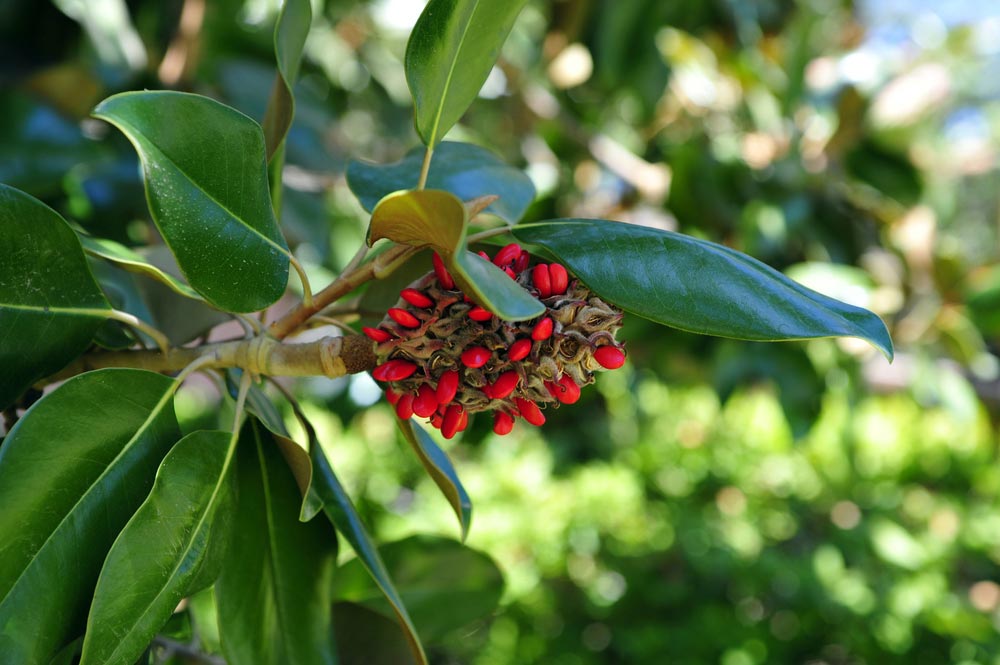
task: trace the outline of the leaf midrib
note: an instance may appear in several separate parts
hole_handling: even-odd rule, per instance
[[[9,589],[3,600],[0,600],[0,605],[13,594],[29,569],[33,566],[38,559],[40,554],[48,547],[52,540],[69,518],[99,484],[122,457],[131,450],[136,442],[161,413],[166,404],[176,391],[178,384],[174,380],[161,398],[153,408],[148,416],[121,450],[106,466],[102,472],[70,508],[59,522],[51,531],[22,570]]]
[[[440,124],[440,120],[450,91],[451,83],[457,64],[464,46],[465,40],[468,33],[474,17],[478,10],[480,4],[480,0],[475,0],[472,10],[459,38],[458,45],[455,54],[449,67],[441,97],[437,110],[428,143],[431,151],[439,140],[437,136]]]
[[[251,231],[255,235],[285,256],[289,256],[288,250],[266,236],[217,199],[203,187],[175,161],[133,125],[119,118],[110,118],[104,115],[94,114],[118,126],[123,130],[131,142],[145,144],[150,148],[150,152],[154,151],[164,159],[176,172],[182,176],[211,202],[215,204],[240,225]],[[145,168],[149,166],[142,151],[138,152]],[[146,178],[147,187],[150,186],[150,178]],[[125,131],[127,127],[129,131]]]

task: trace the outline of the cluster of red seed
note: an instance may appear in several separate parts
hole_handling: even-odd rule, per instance
[[[389,309],[379,327],[362,329],[376,343],[377,367],[372,371],[373,378],[390,384],[385,393],[400,418],[424,417],[448,439],[467,427],[470,412],[494,411],[493,431],[502,435],[511,432],[517,416],[536,426],[546,422],[541,406],[575,403],[580,397],[581,386],[594,382],[593,371],[622,367],[626,355],[614,336],[621,324],[622,313],[590,292],[559,263],[529,265],[529,254],[514,242],[499,250],[491,261],[546,305],[546,312],[532,321],[514,322],[503,321],[484,308],[471,302],[458,288],[438,255],[434,254],[434,270],[401,291],[397,306]]]

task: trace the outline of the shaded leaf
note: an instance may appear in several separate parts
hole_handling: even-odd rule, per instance
[[[84,351],[111,309],[92,275],[75,234],[62,217],[36,199],[16,189],[0,184],[0,365],[3,369],[3,379],[0,383],[0,409],[7,407],[34,382],[57,371]]]
[[[467,539],[472,513],[471,500],[458,477],[451,460],[422,427],[411,419],[405,420],[396,419],[400,429],[427,472],[442,492],[454,511],[459,521],[462,540]]]
[[[134,275],[118,268],[109,263],[88,257],[88,264],[101,289],[114,309],[132,314],[146,323],[154,324],[154,320],[136,284]],[[147,348],[155,348],[155,342],[145,334],[129,327],[119,321],[106,320],[95,335],[93,341],[106,349],[120,350],[130,347],[140,338]]]
[[[597,294],[625,310],[665,325],[692,332],[759,341],[777,341],[851,335],[870,342],[891,360],[893,352],[891,340],[883,322],[870,311],[849,305],[812,291],[753,258],[720,245],[671,232],[603,220],[566,219],[514,228],[513,232],[520,240],[539,245],[552,253]]]
[[[302,497],[276,443],[276,438],[255,419],[249,419],[241,431],[237,461],[239,504],[232,553],[216,585],[219,625],[224,654],[231,665],[332,664],[336,662],[331,621],[331,587],[336,559],[336,535],[324,521],[303,524],[296,519]]]
[[[432,149],[458,120],[479,93],[498,57],[501,48],[526,0],[511,0],[507,2],[491,2],[484,0],[430,0],[415,24],[409,39],[405,56],[405,74],[414,100],[416,129],[425,144]]]
[[[289,256],[272,211],[264,155],[263,136],[259,125],[236,110],[199,95],[167,91],[125,92],[106,99],[94,110],[94,115],[115,125],[131,140],[141,158],[150,210],[158,228],[173,252],[189,284],[215,306],[228,311],[245,312],[260,310],[276,301],[283,294],[288,278]]]
[[[534,199],[535,190],[531,180],[525,173],[506,164],[490,151],[472,144],[446,141],[441,143],[435,151],[426,182],[426,188],[445,190],[465,201],[488,195],[496,195],[500,198],[485,209],[511,223],[518,221]],[[416,188],[425,150],[415,147],[399,162],[383,165],[352,161],[347,168],[347,181],[350,188],[366,210],[372,211],[381,199],[395,191]]]
[[[546,307],[496,266],[466,249],[467,212],[463,203],[451,193],[440,190],[398,191],[389,195],[380,201],[373,211],[369,231],[369,243],[385,237],[399,243],[420,247],[430,247],[441,255],[457,284],[470,298],[506,320],[515,321],[531,319],[543,313]]]
[[[267,160],[270,160],[284,141],[294,117],[295,105],[292,87],[297,77],[305,43],[312,19],[312,14],[309,0],[285,0],[278,15],[274,33],[274,47],[278,72],[263,121]]]
[[[84,234],[79,234],[79,239],[85,252],[92,256],[100,258],[115,264],[127,271],[148,276],[167,286],[176,293],[185,297],[204,302],[203,298],[189,286],[170,274],[148,261],[141,255],[130,248],[115,241],[91,236]]]
[[[177,382],[158,374],[136,369],[104,369],[74,377],[35,404],[9,433],[0,450],[0,600],[0,663],[46,663],[66,644],[83,632],[91,597],[106,554],[123,526],[142,502],[151,488],[157,468],[172,444],[180,438],[171,400]]]
[[[336,638],[339,665],[416,665],[408,643],[397,622],[364,605],[343,601],[335,603],[333,610],[333,622]]]
[[[501,571],[487,555],[449,539],[426,536],[416,536],[384,545],[381,549],[386,566],[392,574],[399,592],[420,632],[428,642],[436,642],[488,616],[497,609],[503,590],[504,581]],[[334,586],[334,600],[361,604],[391,619],[392,611],[359,562],[354,559],[340,568]]]
[[[365,569],[380,592],[386,599],[405,634],[412,653],[420,665],[425,665],[427,660],[415,628],[372,539],[362,522],[351,500],[330,465],[314,433],[310,432],[310,455],[313,465],[313,476],[307,499],[303,506],[303,519],[307,518],[307,507],[315,509],[321,506],[337,530],[349,543],[357,556],[357,560]]]
[[[232,433],[220,431],[197,431],[181,439],[163,459],[150,494],[125,526],[109,552],[97,583],[89,616],[81,664],[130,665],[139,657],[184,597],[211,584],[219,575],[231,537],[236,498],[234,477],[230,470],[236,440]]]

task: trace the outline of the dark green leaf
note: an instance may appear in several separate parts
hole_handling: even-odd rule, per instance
[[[89,257],[88,264],[101,289],[111,305],[117,310],[132,314],[143,321],[155,326],[154,320],[137,286],[135,276],[116,267],[112,264]],[[156,342],[143,333],[137,331],[118,321],[108,319],[94,336],[94,342],[107,349],[119,350],[131,347],[139,338],[147,348],[154,348]]]
[[[79,234],[79,238],[84,250],[88,254],[108,261],[117,265],[123,269],[131,272],[148,276],[162,283],[180,295],[203,302],[203,298],[189,286],[170,274],[149,262],[141,255],[130,248],[112,240],[98,238],[83,234]]]
[[[220,431],[197,431],[181,439],[164,459],[158,471],[151,493],[125,526],[109,552],[97,583],[89,616],[81,665],[131,665],[138,658],[184,597],[212,583],[219,574],[231,539],[236,487],[230,468],[236,440],[233,434]]]
[[[453,509],[460,523],[462,541],[467,537],[472,515],[472,504],[467,492],[459,479],[452,463],[448,456],[434,441],[423,428],[411,419],[404,421],[396,419],[399,427],[427,472],[438,486]]]
[[[414,100],[416,128],[424,143],[432,149],[458,120],[479,93],[498,57],[501,48],[526,0],[511,0],[504,2],[492,2],[485,0],[430,0],[413,28],[407,47],[405,58],[406,77]]]
[[[32,383],[57,371],[85,350],[111,309],[91,273],[75,233],[57,213],[36,199],[18,190],[0,184],[0,366],[4,375],[0,385],[0,409],[6,408]]]
[[[473,300],[497,314],[500,318],[511,321],[527,320],[538,316],[545,311],[544,305],[493,264],[466,249],[467,212],[463,203],[451,193],[440,190],[412,190],[393,193],[381,200],[372,213],[369,234],[370,244],[381,238],[388,238],[396,242],[418,247],[431,247],[441,255],[459,287]]]
[[[313,466],[312,484],[303,511],[309,506],[321,506],[337,530],[348,542],[356,554],[359,562],[371,577],[374,583],[390,605],[395,616],[406,635],[411,651],[421,665],[426,665],[427,659],[413,624],[372,539],[365,528],[351,500],[335,474],[314,434],[310,432],[310,456]]]
[[[274,35],[274,44],[278,73],[263,122],[263,127],[267,149],[267,157],[269,161],[284,140],[292,123],[295,107],[292,87],[297,76],[306,39],[308,35],[312,18],[311,8],[309,0],[285,0],[278,15]]]
[[[659,323],[692,332],[747,340],[776,341],[851,335],[867,340],[891,359],[893,353],[892,342],[883,322],[873,313],[824,296],[793,281],[768,266],[735,250],[680,234],[644,227],[602,220],[567,219],[518,227],[512,230],[521,241],[537,244],[551,252],[598,295],[626,310]]]
[[[370,608],[359,604],[341,601],[334,604],[333,619],[337,646],[339,665],[416,665],[408,643],[397,622]]]
[[[0,450],[0,587],[0,663],[44,663],[83,631],[93,590],[107,552],[120,531],[150,491],[156,470],[170,446],[180,438],[170,399],[177,385],[173,379],[142,370],[108,368],[74,377],[34,405],[10,432]]]
[[[518,221],[523,215],[535,196],[534,185],[525,173],[506,164],[490,151],[472,144],[446,141],[441,143],[435,151],[426,183],[427,188],[449,191],[464,202],[489,194],[501,197],[485,208],[510,223]],[[391,164],[381,165],[352,161],[347,168],[347,181],[350,188],[366,210],[372,211],[381,199],[395,191],[416,188],[424,152],[423,148],[414,148],[401,161]]]
[[[336,535],[323,520],[304,524],[297,520],[301,494],[273,435],[253,418],[241,430],[237,460],[239,503],[232,553],[216,585],[220,632],[225,655],[230,665],[332,664],[336,663],[330,614],[332,605],[331,588],[336,558]]]
[[[254,121],[231,108],[199,95],[164,91],[126,92],[107,99],[96,108],[93,114],[117,126],[135,146],[143,165],[147,196],[154,221],[172,250],[189,284],[210,302],[226,311],[243,312],[257,311],[275,302],[285,290],[290,259],[271,207],[261,129]]]
[[[489,556],[449,539],[423,536],[409,538],[381,547],[386,566],[393,576],[400,594],[425,640],[435,642],[489,615],[496,610],[503,590],[503,575]],[[393,617],[392,610],[357,560],[346,563],[339,571],[335,583],[335,600],[358,603],[377,611],[384,616]]]

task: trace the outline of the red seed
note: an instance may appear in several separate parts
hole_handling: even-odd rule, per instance
[[[452,290],[456,287],[454,281],[450,274],[447,270],[441,257],[435,252],[432,259],[433,263],[434,271],[439,282],[444,289],[448,290]]]
[[[533,425],[540,426],[544,424],[546,420],[538,406],[532,401],[521,398],[515,398],[519,413],[526,421]]]
[[[397,308],[390,308],[387,313],[394,321],[403,326],[409,328],[417,328],[421,325],[419,320],[411,313],[405,309]]]
[[[503,269],[506,274],[512,279],[516,280],[517,276],[513,270],[509,267],[504,267]]]
[[[549,317],[545,317],[538,322],[533,328],[531,334],[531,339],[538,341],[542,341],[551,337],[553,330],[553,320]]]
[[[537,264],[532,271],[532,280],[535,287],[538,292],[538,297],[544,299],[552,295],[551,283],[548,268],[545,264]]]
[[[508,358],[512,361],[519,361],[527,357],[531,350],[532,342],[530,339],[519,339],[510,346],[508,352]]]
[[[441,427],[442,434],[446,439],[450,439],[457,433],[462,417],[464,409],[459,404],[454,404],[448,407],[445,413]]]
[[[421,308],[429,308],[433,306],[434,301],[423,293],[416,289],[411,288],[407,288],[402,290],[400,294],[403,300],[416,307]]]
[[[482,307],[477,305],[468,311],[468,317],[475,321],[482,322],[488,321],[493,317],[492,313]]]
[[[401,359],[394,359],[385,362],[377,367],[371,372],[374,379],[381,381],[399,381],[407,378],[413,375],[417,369],[416,363]]]
[[[490,399],[494,399],[495,397],[493,393],[493,388],[489,383],[484,385],[479,389]]]
[[[394,391],[390,388],[385,388],[385,395],[387,400],[391,405],[395,405],[400,399],[400,394]]]
[[[443,422],[443,415],[440,413],[436,413],[431,416],[430,423],[434,428],[440,429]]]
[[[460,420],[458,428],[459,432],[463,431],[468,427],[469,419],[468,412],[463,409]]]
[[[420,386],[417,396],[413,400],[412,406],[414,414],[426,418],[432,416],[438,408],[438,401],[434,390],[430,385],[425,383]]]
[[[407,420],[412,416],[414,412],[412,407],[414,399],[413,395],[409,394],[404,394],[395,405],[395,410],[398,417],[403,420]]]
[[[494,418],[493,431],[498,435],[504,435],[508,434],[512,431],[514,423],[514,418],[509,414],[503,411],[495,411]]]
[[[513,267],[514,272],[519,273],[523,272],[528,266],[530,260],[530,256],[527,251],[522,251],[515,261]]]
[[[467,349],[461,354],[461,359],[464,365],[470,368],[479,368],[483,366],[489,361],[492,354],[488,349],[480,346],[475,346]]]
[[[565,374],[556,382],[545,382],[545,386],[552,396],[561,403],[566,404],[572,404],[578,401],[581,393],[581,389],[570,376]]]
[[[569,278],[565,267],[557,263],[553,263],[548,266],[552,295],[560,295],[567,292]]]
[[[488,254],[484,251],[480,251],[476,253],[479,255],[477,256],[479,256],[488,262],[492,261],[491,260]]]
[[[381,343],[392,339],[392,335],[388,332],[379,328],[363,327],[362,329],[363,333],[375,342]]]
[[[608,345],[597,348],[592,355],[603,368],[611,370],[619,368],[625,363],[626,357],[625,353],[620,349],[611,345]]]
[[[511,264],[518,258],[521,252],[521,247],[516,243],[510,243],[497,252],[492,262],[497,266],[502,268]]]
[[[448,370],[441,375],[436,391],[436,397],[439,404],[444,405],[452,401],[456,395],[459,382],[459,373],[455,370]]]
[[[510,370],[500,375],[493,383],[491,387],[491,397],[495,399],[503,399],[510,395],[515,390],[521,378],[515,370]]]

